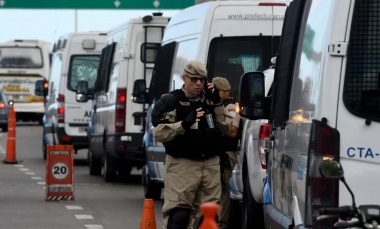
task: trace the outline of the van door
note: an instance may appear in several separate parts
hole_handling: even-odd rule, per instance
[[[380,176],[378,172],[380,161],[380,143],[377,138],[380,128],[380,47],[380,39],[373,34],[379,34],[380,26],[378,23],[371,23],[380,20],[379,12],[380,7],[376,1],[355,1],[352,19],[352,25],[349,26],[349,37],[347,53],[347,64],[342,68],[346,70],[343,75],[344,79],[341,84],[342,98],[339,102],[339,106],[337,120],[337,127],[341,134],[341,161],[348,182],[355,195],[356,202],[360,204],[379,204],[378,198],[373,198],[378,195],[377,191],[379,188],[378,182],[372,182],[378,180]],[[340,193],[340,205],[351,204],[351,200],[347,191],[343,190]]]

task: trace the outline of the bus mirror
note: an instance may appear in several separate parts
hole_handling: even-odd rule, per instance
[[[141,103],[146,103],[147,99],[146,85],[146,81],[143,79],[139,79],[135,81],[134,84],[132,96],[132,101],[136,103],[143,104]]]
[[[264,108],[265,92],[265,88],[264,84],[265,78],[263,72],[247,72],[241,77],[240,81],[239,94],[238,99],[240,106],[240,115],[243,117],[254,120],[261,119],[267,119],[270,117],[264,117],[265,112]]]

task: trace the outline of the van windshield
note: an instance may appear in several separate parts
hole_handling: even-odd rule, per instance
[[[77,55],[71,57],[70,65],[67,85],[68,89],[75,92],[77,88],[77,85],[79,81],[87,81],[89,90],[91,93],[94,89],[97,76],[98,67],[100,59],[100,55]]]
[[[271,66],[271,58],[275,56],[279,47],[280,37],[278,36],[270,37],[272,36],[253,36],[251,37],[224,37],[214,38],[211,42],[207,65],[208,73],[208,81],[211,82],[212,78],[218,76],[227,78],[229,81],[231,86],[230,95],[234,98],[238,98],[238,93],[240,78],[245,72],[258,71],[263,71]]]
[[[371,120],[380,122],[380,40],[378,36],[380,29],[380,23],[376,23],[380,20],[380,13],[379,15],[380,5],[375,1],[355,1],[354,11],[350,36],[347,60],[346,73],[343,94],[343,100],[345,105],[350,112],[360,117]]]

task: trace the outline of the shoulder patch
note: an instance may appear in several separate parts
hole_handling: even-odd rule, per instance
[[[190,102],[185,102],[179,101],[180,105],[185,106],[190,106]]]

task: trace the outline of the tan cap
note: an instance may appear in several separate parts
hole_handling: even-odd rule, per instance
[[[198,75],[205,77],[207,77],[207,70],[204,65],[204,64],[196,60],[190,60],[186,65],[184,71],[184,75],[191,77]]]
[[[214,83],[217,89],[220,90],[226,91],[231,89],[231,88],[230,84],[226,78],[220,77],[215,77],[212,79],[212,83]]]

